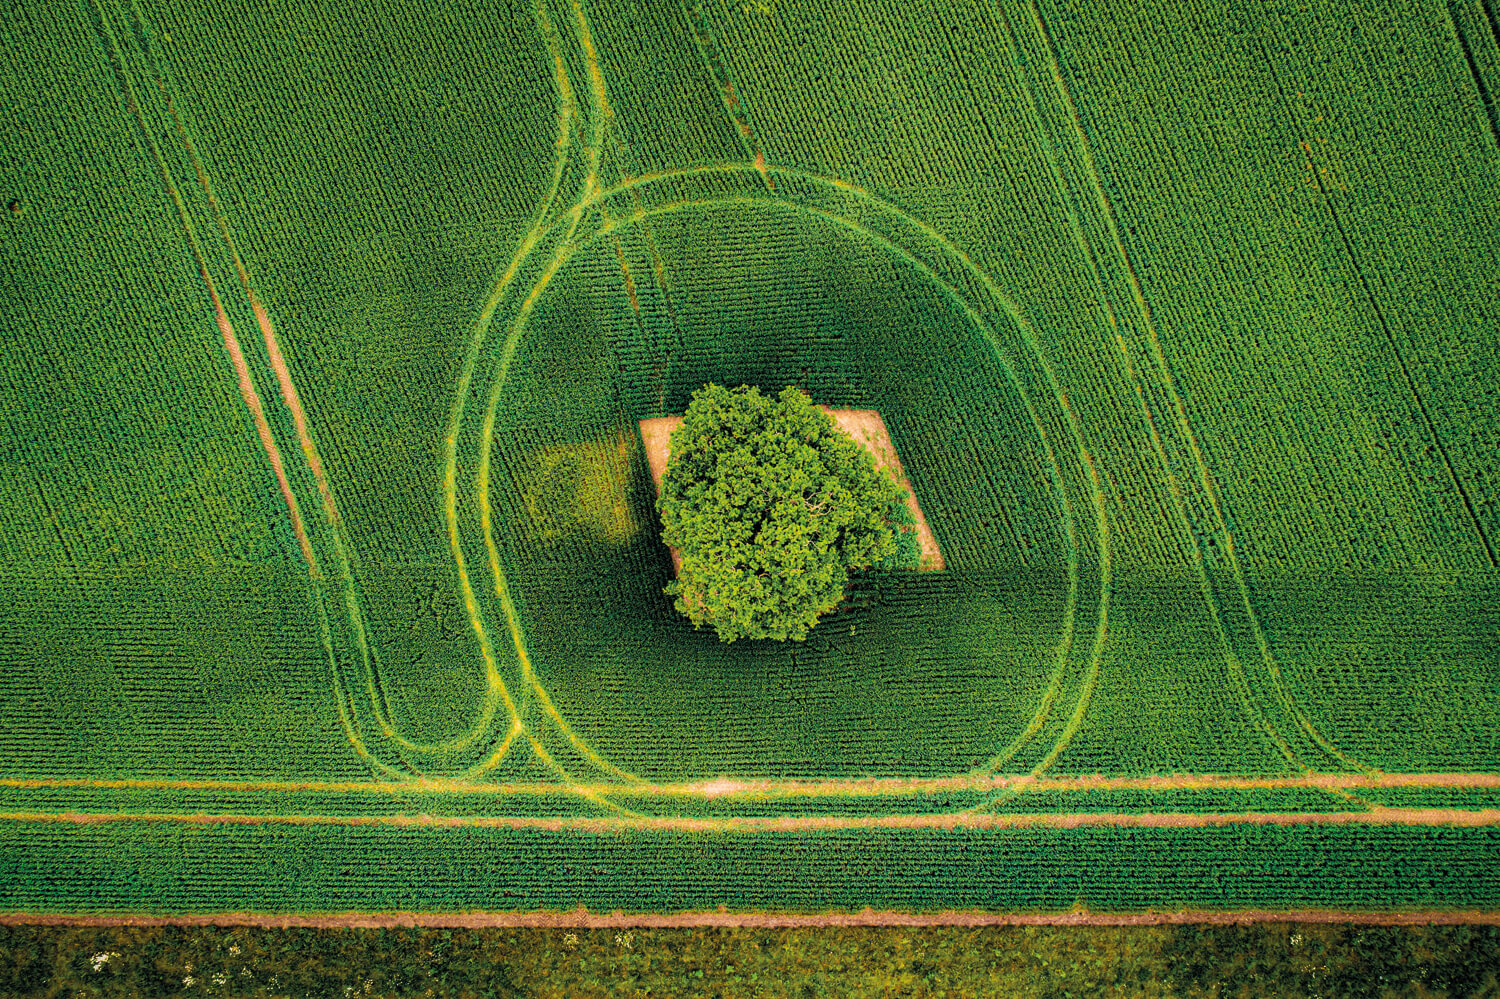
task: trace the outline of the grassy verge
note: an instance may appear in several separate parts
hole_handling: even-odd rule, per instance
[[[0,993],[17,997],[243,996],[330,999],[349,997],[682,997],[948,996],[1082,997],[1086,996],[1471,997],[1496,995],[1500,952],[1500,926],[1367,927],[1335,924],[1259,924],[1246,926],[1056,927],[769,929],[427,929],[347,930],[228,927],[0,927]]]

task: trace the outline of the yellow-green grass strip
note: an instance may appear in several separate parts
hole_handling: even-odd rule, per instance
[[[770,816],[713,818],[645,817],[594,795],[592,799],[623,814],[611,817],[372,815],[193,814],[165,812],[54,812],[32,811],[0,812],[0,820],[26,824],[56,823],[78,825],[167,822],[194,825],[376,826],[410,828],[483,828],[610,833],[633,831],[666,831],[690,833],[764,833],[880,829],[997,829],[1042,828],[1071,829],[1094,827],[1135,828],[1203,828],[1245,825],[1278,826],[1411,826],[1473,828],[1500,826],[1500,809],[1473,810],[1375,807],[1365,811],[1200,813],[1173,812],[985,813],[958,812],[872,816]]]
[[[1474,790],[1500,790],[1500,773],[1384,773],[1377,775],[1333,772],[1281,777],[1260,777],[1225,774],[1179,774],[1148,776],[1089,776],[1053,777],[978,775],[930,778],[881,777],[804,780],[743,779],[726,777],[684,782],[633,784],[602,783],[563,785],[546,782],[483,782],[440,777],[421,777],[382,781],[309,781],[140,778],[0,778],[0,789],[216,790],[230,792],[341,793],[360,794],[418,793],[509,797],[557,794],[561,791],[632,796],[691,797],[757,800],[762,798],[905,796],[1010,789],[1033,792],[1268,790],[1309,788],[1340,790],[1396,788]]]

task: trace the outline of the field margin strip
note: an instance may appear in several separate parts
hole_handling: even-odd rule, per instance
[[[943,910],[931,913],[866,908],[856,912],[803,913],[696,911],[668,914],[623,912],[595,913],[583,907],[568,911],[502,912],[351,912],[299,915],[240,912],[171,916],[146,914],[74,915],[43,913],[0,913],[0,925],[36,925],[86,927],[127,926],[252,926],[262,928],[379,929],[403,927],[465,928],[542,928],[579,929],[711,927],[770,929],[817,928],[839,926],[1137,926],[1191,924],[1238,925],[1257,923],[1302,923],[1395,926],[1444,925],[1500,925],[1500,910],[1402,910],[1383,911],[1323,909],[1282,910],[1258,909],[1234,910],[1147,910],[1140,912],[1094,912],[1077,905],[1067,911],[999,912],[980,910]]]

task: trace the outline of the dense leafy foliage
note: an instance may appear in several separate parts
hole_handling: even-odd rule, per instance
[[[872,456],[846,434],[800,390],[788,385],[775,400],[762,396],[758,388],[743,385],[733,390],[711,383],[694,394],[681,424],[672,432],[669,461],[657,506],[662,518],[664,541],[681,552],[681,573],[663,592],[677,597],[676,608],[699,625],[711,624],[726,643],[742,637],[802,641],[821,616],[839,604],[850,573],[903,558],[914,564],[915,541],[901,488],[875,466]],[[898,548],[898,534],[910,535]]]

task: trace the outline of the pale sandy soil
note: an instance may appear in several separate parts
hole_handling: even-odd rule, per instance
[[[876,410],[835,410],[819,406],[830,415],[838,426],[871,453],[878,469],[887,470],[899,487],[908,491],[906,503],[916,521],[922,556],[918,571],[939,571],[945,568],[944,560],[894,448],[882,418]],[[651,473],[659,495],[669,456],[670,433],[683,421],[681,415],[639,420],[641,433]],[[681,554],[675,548],[671,550],[675,572],[681,569]]]

